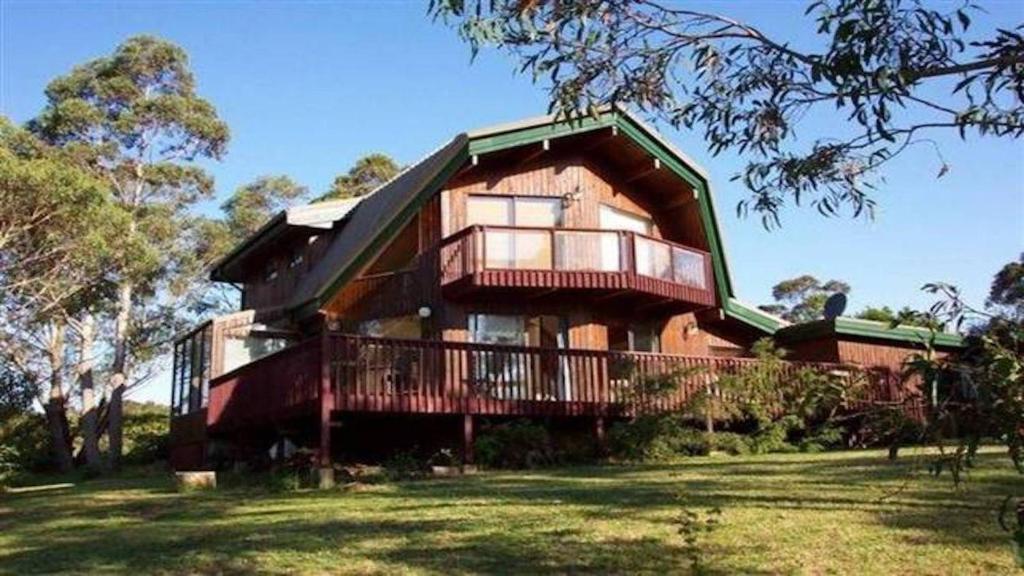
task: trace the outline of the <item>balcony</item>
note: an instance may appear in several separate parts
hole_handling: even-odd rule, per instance
[[[532,290],[539,295],[554,291],[571,291],[613,296],[637,295],[653,304],[669,302],[681,303],[693,308],[716,305],[710,255],[703,251],[633,232],[616,230],[481,226],[471,226],[445,239],[440,252],[441,284],[447,296],[459,297],[482,289]]]

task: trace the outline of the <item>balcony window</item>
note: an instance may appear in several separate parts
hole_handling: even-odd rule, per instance
[[[472,225],[498,226],[527,228],[556,228],[561,226],[563,220],[561,200],[557,198],[502,196],[482,196],[472,195],[467,200],[467,224]],[[485,231],[485,267],[497,269],[525,269],[546,270],[552,268],[553,258],[550,233],[539,230],[510,230],[498,228]]]

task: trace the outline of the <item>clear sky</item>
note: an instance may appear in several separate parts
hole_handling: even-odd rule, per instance
[[[155,34],[182,45],[191,56],[201,95],[211,101],[232,129],[230,150],[222,162],[209,165],[221,200],[236,187],[262,174],[287,174],[316,192],[326,190],[334,176],[367,152],[384,151],[405,164],[416,160],[458,131],[546,112],[545,88],[513,73],[513,62],[502,53],[485,54],[471,65],[468,51],[452,31],[426,18],[426,1],[250,2],[173,1],[145,2],[0,1],[0,113],[22,123],[42,108],[46,82],[81,62],[110,53],[119,42],[136,33]],[[962,142],[951,135],[934,137],[951,171],[936,180],[940,163],[932,146],[918,146],[890,166],[876,198],[880,206],[875,220],[824,219],[808,208],[786,210],[783,229],[767,233],[756,218],[738,219],[733,209],[745,190],[729,179],[745,162],[733,155],[709,156],[699,135],[667,129],[665,134],[712,174],[735,286],[741,298],[752,303],[769,303],[771,286],[779,280],[805,273],[848,281],[853,287],[848,310],[853,313],[868,305],[927,307],[931,299],[918,290],[923,283],[942,279],[960,286],[972,302],[982,303],[993,273],[1024,250],[1024,142],[987,138]],[[796,43],[809,41],[802,3],[766,2],[710,2],[709,9],[743,18],[776,36]],[[1014,27],[1024,21],[1024,2],[982,1],[991,14],[974,18],[978,26]],[[844,118],[815,118],[803,129],[807,143],[817,131],[841,130]],[[138,395],[167,402],[168,384],[162,377]]]

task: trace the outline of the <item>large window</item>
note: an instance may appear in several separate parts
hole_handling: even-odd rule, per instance
[[[471,195],[467,200],[467,225],[499,226],[523,228],[557,228],[563,225],[562,203],[560,198],[503,196],[485,196]],[[512,230],[497,228],[485,231],[484,261],[488,268],[509,269],[551,269],[553,264],[551,233],[543,230]]]

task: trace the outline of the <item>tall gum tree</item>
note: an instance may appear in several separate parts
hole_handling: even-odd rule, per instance
[[[115,290],[112,298],[113,324],[112,360],[110,364],[108,429],[111,464],[118,467],[122,450],[122,406],[124,393],[132,378],[133,359],[140,362],[152,356],[155,339],[166,335],[146,324],[157,315],[171,313],[174,307],[154,306],[155,299],[179,266],[173,260],[185,253],[174,245],[180,238],[174,226],[187,217],[188,207],[212,192],[213,181],[194,161],[204,158],[221,159],[229,139],[229,130],[210,103],[199,96],[186,52],[172,43],[146,35],[127,39],[109,56],[92,60],[53,80],[46,89],[47,105],[29,124],[30,129],[51,144],[65,148],[110,185],[115,202],[129,214],[128,238],[135,248],[122,254],[116,266]]]

